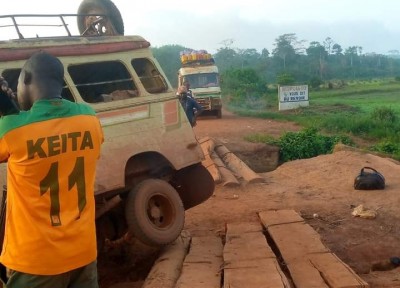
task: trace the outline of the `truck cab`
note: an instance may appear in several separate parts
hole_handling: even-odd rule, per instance
[[[182,57],[181,56],[182,66],[178,72],[178,86],[182,86],[184,82],[189,82],[193,96],[202,107],[206,113],[210,113],[220,118],[222,117],[222,103],[220,83],[220,78],[217,66],[211,56],[207,57],[196,57],[196,54],[191,54],[188,60]]]

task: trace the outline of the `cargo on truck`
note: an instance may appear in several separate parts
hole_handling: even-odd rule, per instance
[[[205,50],[200,50],[198,51],[183,51],[180,56],[181,62],[181,67],[178,72],[178,87],[182,85],[186,82],[189,82],[192,93],[193,96],[202,107],[206,113],[210,113],[214,115],[218,118],[222,118],[222,102],[221,93],[219,72],[212,55]]]

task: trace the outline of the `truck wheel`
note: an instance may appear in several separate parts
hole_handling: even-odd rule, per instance
[[[169,244],[175,240],[180,234],[183,228],[185,216],[182,202],[176,190],[168,183],[162,180],[156,179],[146,179],[131,190],[126,200],[125,216],[127,221],[129,232],[142,242],[151,246],[157,246]]]
[[[124,35],[124,25],[122,17],[119,10],[111,0],[83,0],[80,5],[78,9],[78,14],[102,14],[107,15],[106,19],[102,19],[98,16],[78,16],[77,19],[78,28],[81,35],[86,36],[111,35]]]
[[[219,119],[223,118],[222,117],[222,111],[223,110],[220,109],[216,110],[216,117]]]

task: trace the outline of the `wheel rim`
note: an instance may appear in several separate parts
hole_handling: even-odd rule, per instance
[[[157,229],[164,230],[168,229],[172,224],[173,226],[174,218],[176,213],[174,208],[170,200],[162,195],[156,194],[157,195],[152,195],[148,201],[147,208],[147,215],[148,219],[153,226]]]

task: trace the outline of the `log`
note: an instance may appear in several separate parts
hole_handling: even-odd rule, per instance
[[[200,144],[203,151],[204,157],[205,155],[205,160],[202,161],[202,165],[209,171],[213,178],[216,183],[220,183],[222,180],[221,174],[215,164],[212,160],[210,156],[210,154],[213,150],[215,145],[213,141],[208,137],[207,137],[200,140],[199,141]]]
[[[236,178],[232,173],[225,165],[223,162],[215,152],[214,150],[211,154],[211,158],[215,164],[218,169],[222,179],[221,180],[223,186],[239,186],[240,184]]]
[[[206,168],[213,178],[215,183],[221,183],[222,181],[222,177],[220,172],[212,159],[207,159],[203,161],[202,160],[202,165]]]
[[[215,146],[216,146],[214,139],[210,138],[208,142],[209,144],[209,151],[211,152],[215,150]]]
[[[171,244],[165,247],[156,261],[145,281],[142,288],[174,288],[179,277],[180,276],[184,259],[188,251],[191,237],[187,231],[183,231],[180,237]]]
[[[223,161],[225,164],[226,162],[227,167],[235,173],[239,174],[246,182],[251,183],[259,183],[264,182],[264,178],[258,175],[241,160],[234,154],[230,151],[223,145],[222,144],[218,144],[215,146],[215,150],[218,155]]]

